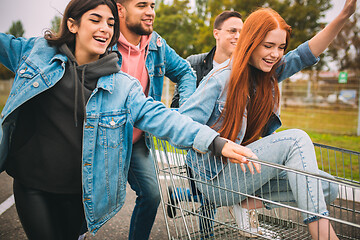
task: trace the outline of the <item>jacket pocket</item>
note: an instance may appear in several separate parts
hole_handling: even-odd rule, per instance
[[[29,64],[23,64],[19,69],[17,72],[18,77],[30,79],[34,78],[38,73],[39,75],[39,71],[38,70],[31,67],[30,66]]]
[[[102,145],[111,148],[116,148],[121,144],[122,138],[122,128],[126,121],[126,115],[124,114],[122,115],[116,115],[102,116],[99,121],[99,125],[100,143]]]

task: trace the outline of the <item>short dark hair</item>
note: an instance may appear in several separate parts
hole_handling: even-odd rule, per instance
[[[84,13],[95,8],[100,5],[107,5],[110,9],[114,17],[115,22],[114,25],[114,33],[109,46],[110,47],[114,46],[118,40],[120,35],[119,18],[116,3],[114,0],[71,0],[68,4],[63,15],[60,27],[59,33],[54,33],[50,30],[45,31],[44,37],[48,41],[49,45],[58,47],[65,43],[70,47],[74,49],[75,43],[75,35],[69,31],[67,24],[68,19],[71,18],[75,20],[76,24],[80,24],[80,20]]]
[[[240,18],[242,21],[242,17],[240,13],[236,11],[224,11],[218,15],[215,19],[214,24],[214,29],[221,29],[222,26],[224,22],[225,21],[230,18],[233,17]]]
[[[120,3],[122,5],[130,0],[116,0],[116,3]]]

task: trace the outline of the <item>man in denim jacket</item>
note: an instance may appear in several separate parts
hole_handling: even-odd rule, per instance
[[[195,91],[196,85],[196,78],[189,64],[174,51],[159,34],[153,31],[153,23],[155,16],[154,8],[155,4],[155,0],[117,0],[120,22],[120,28],[121,34],[117,46],[117,50],[121,53],[120,60],[121,70],[133,76],[139,80],[143,88],[145,94],[152,97],[157,101],[161,100],[164,76],[178,84],[180,96],[180,104],[184,103],[191,95]],[[129,239],[148,239],[154,222],[160,200],[160,195],[157,183],[153,161],[145,144],[143,133],[139,129],[134,129],[133,151],[132,152],[128,181],[131,187],[137,194],[136,204],[132,215],[129,233]]]

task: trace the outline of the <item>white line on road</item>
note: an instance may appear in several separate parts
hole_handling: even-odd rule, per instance
[[[1,215],[14,204],[14,195],[11,195],[7,200],[0,204],[0,215]]]

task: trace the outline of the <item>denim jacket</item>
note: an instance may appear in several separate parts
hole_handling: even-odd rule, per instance
[[[168,78],[179,86],[180,100],[180,104],[184,103],[194,92],[196,88],[196,77],[190,66],[190,64],[176,53],[159,34],[154,31],[151,38],[148,48],[149,51],[146,60],[146,67],[148,71],[150,81],[149,96],[153,97],[157,101],[161,101],[164,76],[168,77]],[[119,64],[121,67],[122,57],[120,57]],[[117,50],[117,46],[114,46],[114,50]]]
[[[122,72],[100,77],[86,105],[86,119],[83,130],[83,147],[82,170],[83,200],[88,229],[94,233],[107,221],[118,212],[123,205],[125,200],[127,177],[130,161],[133,127],[149,132],[158,137],[167,139],[175,146],[182,148],[192,147],[198,151],[206,152],[210,144],[218,134],[208,127],[195,122],[188,117],[166,108],[162,103],[155,101],[150,97],[146,98],[138,81],[134,78]],[[66,56],[61,54],[54,48],[49,46],[44,38],[36,38],[26,39],[0,33],[0,62],[16,74],[8,100],[1,114],[0,147],[0,172],[4,171],[4,167],[20,107],[35,96],[52,87],[63,77],[65,70]]]
[[[222,121],[218,121],[225,105],[227,90],[226,85],[230,77],[232,63],[229,59],[217,68],[212,70],[202,81],[194,94],[188,100],[184,105],[179,108],[179,112],[190,117],[196,121],[209,126],[216,124],[213,130],[219,131]],[[319,60],[312,54],[307,41],[294,50],[287,53],[282,60],[284,64],[280,64],[276,72],[278,82],[280,82],[296,73],[306,67],[315,64]],[[225,166],[219,158],[214,161],[207,159],[211,159],[209,154],[194,156],[198,154],[190,150],[187,159],[187,163],[193,170],[198,175],[206,179],[213,179]],[[281,122],[278,109],[274,109],[272,115],[266,125],[263,137],[271,134],[281,126]],[[247,121],[246,116],[247,114],[245,110],[240,131],[237,138],[236,143],[240,144],[243,140],[246,130],[246,125]]]

